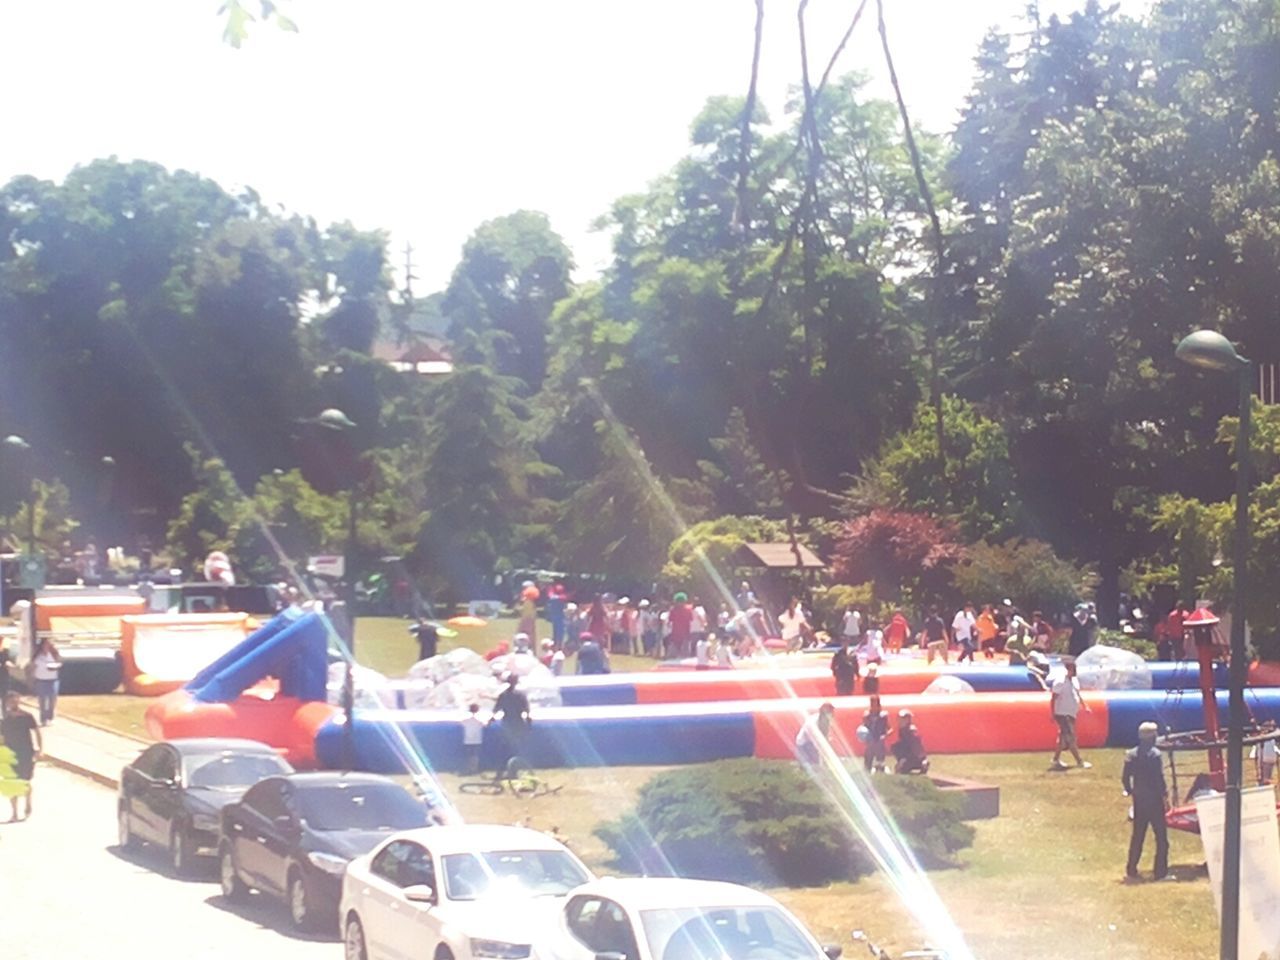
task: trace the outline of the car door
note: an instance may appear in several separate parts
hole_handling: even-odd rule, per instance
[[[638,940],[627,913],[620,904],[607,898],[593,895],[572,897],[565,908],[565,922],[569,935],[570,957],[574,960],[590,960],[601,953],[613,953],[623,956],[628,960],[639,960]]]
[[[273,817],[283,810],[281,781],[277,778],[270,778],[255,785],[247,791],[240,803],[229,810],[228,827],[235,861],[246,882],[260,889],[270,889],[264,877],[268,862],[267,847],[269,836],[268,824]]]
[[[423,950],[408,954],[404,952],[403,945],[406,935],[401,928],[413,925],[403,894],[403,866],[415,844],[405,840],[396,840],[386,845],[371,861],[367,876],[357,889],[361,919],[371,960],[400,960],[413,955],[427,955]]]
[[[285,780],[275,780],[272,791],[267,792],[264,797],[264,807],[260,811],[263,819],[258,835],[259,845],[261,889],[267,892],[284,895],[289,865],[300,843],[301,826],[298,814],[291,802],[290,789]]]
[[[171,825],[181,810],[180,759],[176,751],[169,745],[163,745],[154,774],[145,786],[147,815],[154,842],[168,845]]]
[[[157,843],[167,842],[167,835],[161,835],[158,807],[162,806],[163,786],[167,771],[173,772],[172,749],[166,744],[157,744],[147,750],[139,760],[136,769],[138,776],[135,781],[131,809],[137,834],[148,842]]]
[[[433,955],[443,936],[443,929],[447,922],[447,913],[441,909],[446,894],[440,888],[440,882],[430,853],[422,844],[406,841],[400,864],[398,904],[392,911],[403,915],[403,922],[395,923],[395,946],[398,958],[413,958]],[[431,887],[435,892],[434,902],[426,903],[408,900],[404,893],[409,887]]]
[[[121,778],[120,802],[127,820],[130,832],[141,839],[146,840],[150,839],[146,829],[146,786],[158,764],[158,760],[164,744],[155,744],[141,753],[133,763],[124,768]]]

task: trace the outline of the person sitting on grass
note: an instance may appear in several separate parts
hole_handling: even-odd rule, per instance
[[[929,767],[929,761],[926,750],[917,728],[914,724],[912,711],[903,708],[898,714],[897,738],[891,749],[895,759],[895,774],[905,774],[914,773],[927,774]]]

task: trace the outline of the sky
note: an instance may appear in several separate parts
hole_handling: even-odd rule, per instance
[[[0,147],[0,183],[22,173],[60,181],[76,164],[111,155],[194,170],[233,190],[247,185],[290,212],[389,231],[397,265],[412,243],[417,293],[443,287],[470,232],[483,221],[522,208],[544,211],[575,253],[579,276],[590,276],[608,261],[608,238],[590,227],[618,196],[642,190],[684,154],[690,122],[711,94],[746,94],[755,14],[752,0],[354,0],[283,0],[281,6],[301,28],[297,35],[258,25],[238,51],[221,41],[220,0],[44,0],[1,0],[0,78],[6,91]],[[950,130],[968,89],[976,47],[990,25],[1016,29],[1027,0],[885,0],[888,29],[899,78],[914,120],[937,133]],[[799,69],[794,0],[768,0],[759,95],[776,119]],[[807,21],[812,73],[819,73],[850,20],[857,0],[810,0]],[[871,1],[837,69],[868,72],[873,93],[889,96]],[[1076,10],[1085,0],[1041,0],[1042,17]]]

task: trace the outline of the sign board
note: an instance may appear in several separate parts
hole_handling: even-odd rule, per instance
[[[1280,957],[1280,833],[1277,828],[1276,795],[1273,786],[1267,785],[1242,790],[1242,809],[1238,956],[1242,958]],[[1216,906],[1221,919],[1226,801],[1224,794],[1213,794],[1196,800],[1197,815]]]
[[[308,558],[307,569],[312,574],[332,579],[342,579],[345,575],[345,558],[341,555],[317,555]]]
[[[19,557],[18,586],[34,589],[42,589],[45,585],[46,572],[45,559],[43,554],[24,554]]]

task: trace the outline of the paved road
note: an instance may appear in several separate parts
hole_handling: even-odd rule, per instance
[[[242,907],[223,903],[212,866],[201,880],[177,880],[167,875],[162,859],[147,851],[126,858],[115,851],[114,792],[89,780],[43,764],[37,770],[35,815],[25,823],[0,823],[0,955],[6,960],[54,960],[58,958],[97,957],[109,960],[258,960],[339,960],[343,949],[337,940],[299,938],[288,931],[280,908],[257,897]],[[0,813],[8,818],[8,802]]]

